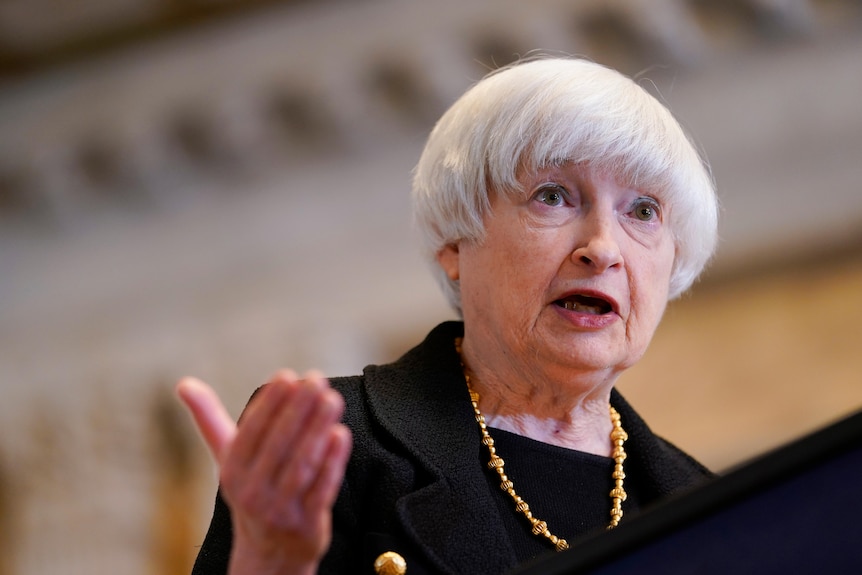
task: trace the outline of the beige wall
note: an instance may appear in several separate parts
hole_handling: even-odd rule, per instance
[[[694,296],[672,303],[645,358],[624,376],[619,388],[636,405],[653,428],[719,471],[827,424],[862,407],[862,255],[858,251],[839,260],[822,263],[803,261],[766,274],[756,272],[695,290]]]

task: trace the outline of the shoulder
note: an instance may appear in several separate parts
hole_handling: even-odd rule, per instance
[[[458,356],[454,346],[454,339],[464,333],[461,322],[446,322],[435,327],[424,340],[392,363],[366,366],[361,375],[332,378],[329,383],[344,397],[346,407],[343,421],[354,434],[354,452],[352,463],[362,466],[364,460],[386,458],[396,453],[411,460],[419,459],[424,460],[429,451],[434,459],[441,434],[441,424],[448,423],[456,428],[463,418],[469,426],[472,416]]]
[[[654,497],[661,497],[692,488],[715,477],[713,473],[690,455],[667,440],[655,434],[635,410],[615,389],[611,397],[612,404],[620,413],[624,428],[629,437],[626,450],[629,455],[628,466],[646,485]]]
[[[433,329],[424,340],[392,363],[366,366],[360,376],[337,377],[330,380],[332,386],[343,395],[348,407],[348,417],[372,416],[387,422],[402,412],[409,411],[418,417],[431,407],[430,401],[442,401],[456,397],[463,387],[463,377],[459,359],[454,346],[455,338],[463,335],[463,324],[459,322],[444,322]]]

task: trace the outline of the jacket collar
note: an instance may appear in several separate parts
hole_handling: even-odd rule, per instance
[[[422,343],[392,365],[366,368],[365,374],[368,397],[373,418],[407,448],[432,479],[428,484],[400,499],[397,504],[398,515],[404,531],[441,571],[447,573],[502,572],[516,564],[515,554],[484,476],[481,439],[466,387],[460,362],[454,347],[454,339],[464,334],[461,322],[447,322],[434,329]]]

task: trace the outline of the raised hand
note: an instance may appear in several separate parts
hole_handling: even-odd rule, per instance
[[[230,575],[286,575],[314,573],[331,540],[331,509],[342,481],[352,442],[349,430],[339,422],[344,408],[343,400],[319,372],[310,372],[300,379],[293,371],[278,372],[254,397],[242,415],[239,425],[234,424],[215,392],[202,381],[186,377],[178,383],[177,390],[219,466],[221,493],[231,510],[234,536],[230,567]]]

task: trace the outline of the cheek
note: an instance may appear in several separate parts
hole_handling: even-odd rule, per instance
[[[669,292],[670,282],[674,267],[674,263],[676,258],[676,249],[674,243],[669,241],[670,245],[665,250],[666,257],[664,259],[658,275],[657,281],[659,281],[663,289],[665,303]]]
[[[487,317],[491,316],[505,318],[505,323],[513,325],[522,325],[533,321],[537,311],[544,303],[549,283],[555,275],[556,267],[545,250],[530,249],[528,242],[500,242],[468,263],[462,267],[463,273],[469,275],[470,300],[476,311]],[[467,287],[467,277],[462,277],[462,290]]]
[[[640,285],[633,302],[636,307],[626,326],[626,338],[630,346],[630,350],[635,356],[636,362],[645,353],[651,342],[659,325],[665,309],[667,300],[667,292],[654,283]]]
[[[668,300],[669,286],[673,266],[674,254],[673,244],[660,246],[651,259],[644,258],[645,265],[637,272],[637,280],[633,286],[635,304],[638,306],[638,315],[643,322],[653,329],[657,326],[663,314]]]
[[[504,271],[502,281],[507,283],[522,307],[543,306],[550,288],[559,275],[561,268],[570,254],[559,249],[554,245],[523,242],[512,250],[500,264]]]

